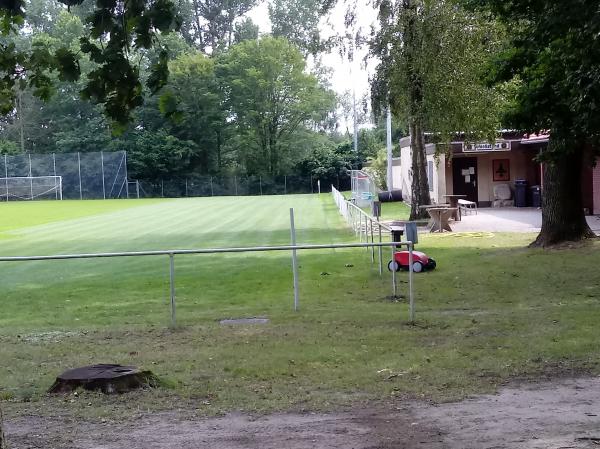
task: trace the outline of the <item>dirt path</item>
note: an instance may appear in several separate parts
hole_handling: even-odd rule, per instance
[[[496,395],[483,396],[461,402],[435,406],[418,403],[405,403],[393,410],[376,408],[329,414],[278,414],[255,418],[238,414],[202,420],[189,420],[181,413],[165,413],[145,415],[134,421],[115,424],[71,421],[36,417],[23,417],[7,421],[8,441],[11,449],[40,448],[115,449],[125,447],[133,449],[242,449],[385,449],[443,448],[456,449],[513,449],[556,449],[600,447],[600,378],[550,382],[503,389]]]

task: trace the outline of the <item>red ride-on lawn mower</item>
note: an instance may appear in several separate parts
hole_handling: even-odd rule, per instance
[[[413,272],[420,272],[435,269],[436,265],[435,261],[424,253],[419,251],[413,251]],[[402,270],[407,271],[409,270],[409,251],[398,251],[394,253],[394,260],[391,260],[388,264],[388,269],[391,271],[398,271]]]

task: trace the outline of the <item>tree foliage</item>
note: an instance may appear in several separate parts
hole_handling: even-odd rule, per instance
[[[600,141],[600,11],[597,0],[575,0],[567,2],[548,0],[464,0],[472,7],[484,8],[506,23],[510,30],[510,44],[495,58],[489,78],[490,83],[513,81],[514,97],[504,119],[509,126],[529,132],[550,131],[550,143],[540,156],[545,162],[542,230],[535,243],[544,246],[567,240],[576,240],[592,236],[584,218],[580,192],[582,162],[590,165],[595,155],[589,147],[598,149]]]
[[[220,61],[219,74],[226,86],[226,98],[231,113],[236,122],[238,132],[247,139],[248,148],[245,158],[247,165],[257,164],[255,170],[262,170],[270,174],[279,174],[286,151],[294,151],[286,141],[301,125],[320,120],[334,107],[334,95],[320,86],[313,75],[305,73],[305,61],[297,48],[284,39],[278,38],[266,37],[258,41],[246,41],[231,48]]]
[[[123,128],[128,122],[132,110],[143,102],[139,69],[131,60],[136,51],[147,50],[159,44],[159,35],[178,29],[179,23],[174,4],[169,0],[97,0],[95,9],[86,18],[84,32],[80,39],[80,53],[64,45],[52,50],[41,42],[35,42],[29,49],[18,49],[13,38],[25,24],[25,2],[21,0],[12,0],[6,4],[0,5],[0,72],[4,75],[0,79],[0,113],[7,114],[13,110],[16,99],[15,88],[31,88],[36,97],[46,100],[54,94],[55,76],[60,81],[77,81],[81,75],[80,58],[84,54],[97,66],[87,74],[87,81],[81,91],[83,97],[103,105],[105,112],[118,128]],[[167,82],[167,54],[164,50],[151,68],[151,72],[147,79],[149,91],[156,92]],[[68,7],[82,4],[83,0],[60,0]]]
[[[408,124],[411,141],[412,158],[411,215],[413,219],[422,216],[424,212],[419,206],[430,202],[425,163],[425,131],[432,132],[438,142],[449,142],[458,130],[465,133],[467,139],[494,138],[499,124],[499,114],[502,98],[500,92],[483,84],[481,75],[489,57],[502,42],[502,29],[495,22],[488,20],[483,16],[467,11],[452,0],[385,0],[378,3],[381,29],[372,42],[372,50],[381,60],[372,84],[374,109],[378,111],[390,105],[395,115],[403,118]]]

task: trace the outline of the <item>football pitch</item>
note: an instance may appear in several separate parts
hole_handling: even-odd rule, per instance
[[[2,255],[12,256],[116,252],[277,245],[290,244],[289,208],[294,207],[298,243],[339,243],[356,241],[327,196],[307,195],[274,197],[228,197],[154,200],[73,201],[0,204],[0,246]],[[123,325],[165,324],[170,312],[166,302],[169,292],[168,255],[122,258],[16,262],[3,262],[0,272],[0,281],[5,292],[0,327],[20,329],[72,328]],[[182,323],[197,323],[198,319],[212,319],[232,313],[264,314],[271,308],[290,309],[291,285],[291,259],[289,251],[218,255],[180,255],[175,257],[178,306]],[[358,264],[370,261],[364,250],[328,250],[311,254],[305,251],[300,254],[302,286],[306,286],[319,279],[321,272],[349,272],[345,255],[359,256]],[[368,277],[373,271],[369,262],[367,272],[358,275]]]

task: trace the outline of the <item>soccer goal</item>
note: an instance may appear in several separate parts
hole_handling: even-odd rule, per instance
[[[0,199],[6,201],[29,200],[62,200],[62,176],[31,176],[27,177],[8,177],[0,178]]]

